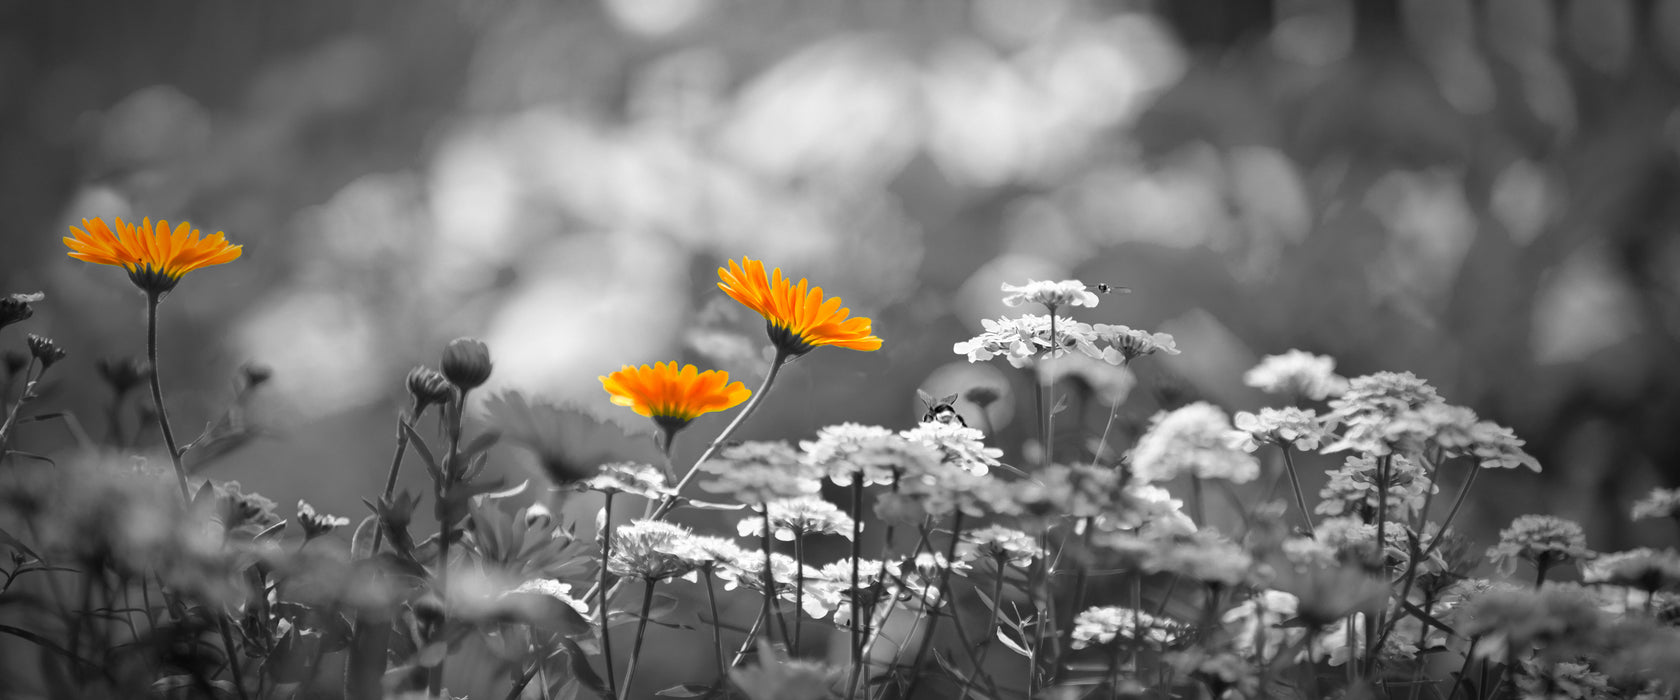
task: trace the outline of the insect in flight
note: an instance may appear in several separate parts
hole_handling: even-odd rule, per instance
[[[921,420],[923,422],[956,423],[965,427],[967,426],[966,422],[953,406],[958,397],[957,393],[936,399],[932,395],[918,388],[917,393],[926,407],[926,411]]]
[[[1107,283],[1097,283],[1087,285],[1087,290],[1102,294],[1118,293],[1125,294],[1132,292],[1129,287],[1111,285]]]

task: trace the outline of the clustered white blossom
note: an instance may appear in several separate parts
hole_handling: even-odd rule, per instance
[[[1590,559],[1594,554],[1587,546],[1584,530],[1578,523],[1551,515],[1523,515],[1515,519],[1509,527],[1501,531],[1499,543],[1487,551],[1488,556],[1507,575],[1514,569],[1518,560],[1526,560],[1541,567],[1557,563]]]
[[[1168,481],[1181,475],[1189,475],[1202,479],[1222,479],[1239,484],[1251,481],[1259,475],[1259,465],[1254,456],[1241,449],[1247,435],[1234,429],[1224,411],[1206,402],[1196,402],[1174,410],[1157,413],[1152,419],[1150,427],[1138,440],[1130,456],[1132,472],[1135,477],[1146,482]]]
[[[1671,518],[1680,518],[1680,489],[1673,489],[1655,488],[1648,495],[1635,503],[1632,509],[1632,520]]]
[[[820,491],[821,471],[807,462],[799,452],[785,442],[749,441],[720,450],[718,456],[698,466],[713,477],[700,483],[700,488],[713,493],[730,494],[745,503],[759,504],[766,502],[811,495]]]
[[[597,474],[579,483],[580,488],[607,493],[625,493],[650,499],[662,498],[672,492],[666,483],[665,476],[662,471],[648,464],[631,462],[617,462],[602,465]]]
[[[1315,401],[1327,399],[1343,392],[1348,386],[1348,380],[1334,372],[1335,360],[1331,357],[1312,354],[1304,351],[1292,349],[1280,355],[1270,355],[1263,358],[1260,363],[1244,373],[1244,383],[1268,393],[1289,396],[1297,396]]]
[[[1072,645],[1074,649],[1107,644],[1119,637],[1143,641],[1155,648],[1162,648],[1171,644],[1187,631],[1188,626],[1171,619],[1156,616],[1149,613],[1119,606],[1096,606],[1081,612],[1075,617],[1072,635]]]
[[[1001,284],[1001,290],[1006,293],[1002,301],[1008,306],[1013,307],[1028,303],[1036,303],[1052,309],[1068,306],[1096,307],[1100,298],[1079,280],[1048,281],[1035,281],[1030,279],[1026,285]]]
[[[769,502],[766,506],[775,539],[782,541],[791,541],[811,535],[838,535],[851,540],[854,522],[852,518],[833,504],[818,497],[802,497]],[[745,537],[762,537],[764,532],[764,518],[759,513],[740,519],[737,527],[738,535]]]
[[[1234,416],[1234,427],[1247,435],[1241,447],[1246,451],[1254,452],[1262,445],[1271,444],[1302,451],[1314,451],[1329,436],[1330,426],[1311,410],[1293,407],[1275,408],[1261,408],[1259,413],[1239,412]]]
[[[1329,480],[1320,492],[1320,502],[1314,509],[1316,513],[1331,516],[1351,515],[1367,521],[1373,520],[1378,509],[1380,494],[1377,485],[1380,459],[1365,455],[1347,457],[1342,467],[1328,473]],[[1429,478],[1417,461],[1404,455],[1391,455],[1389,459],[1387,486],[1387,499],[1388,517],[1393,520],[1406,521],[1421,508],[1430,493],[1438,493],[1439,489]]]

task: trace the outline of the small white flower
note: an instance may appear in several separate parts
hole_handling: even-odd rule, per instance
[[[1265,356],[1259,364],[1247,371],[1244,376],[1245,384],[1271,394],[1296,395],[1313,400],[1322,400],[1342,393],[1348,386],[1348,380],[1334,372],[1335,362],[1333,358],[1292,349],[1280,355]]]
[[[1099,297],[1088,289],[1084,283],[1078,280],[1048,281],[1035,281],[1030,279],[1026,285],[1013,285],[1009,283],[1002,283],[1001,288],[1007,295],[1002,299],[1007,306],[1015,307],[1025,303],[1035,303],[1043,305],[1052,310],[1067,306],[1095,307],[1099,301]]]
[[[1632,520],[1667,518],[1680,518],[1680,489],[1672,489],[1656,488],[1645,497],[1634,504],[1632,511]]]
[[[1131,466],[1135,477],[1146,482],[1166,481],[1185,473],[1204,479],[1223,479],[1239,484],[1251,481],[1259,475],[1259,465],[1256,459],[1241,448],[1246,435],[1233,429],[1224,411],[1206,402],[1196,402],[1169,412],[1156,413],[1146,434],[1140,437],[1131,453]]]

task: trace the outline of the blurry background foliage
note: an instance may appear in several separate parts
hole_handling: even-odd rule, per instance
[[[1539,479],[1495,474],[1463,520],[1482,541],[1518,512],[1550,512],[1584,522],[1600,550],[1660,540],[1661,525],[1628,526],[1622,511],[1651,485],[1680,486],[1680,119],[1680,0],[846,0],[433,0],[264,2],[0,0],[0,292],[47,291],[25,330],[52,335],[71,353],[40,406],[70,408],[98,427],[105,396],[92,371],[97,358],[142,352],[143,306],[122,273],[69,260],[58,238],[81,216],[181,218],[247,246],[239,263],[194,274],[165,303],[163,367],[179,431],[192,436],[230,400],[236,367],[251,359],[276,370],[250,411],[268,435],[212,471],[287,504],[304,496],[326,512],[361,514],[358,498],[379,491],[405,372],[459,334],[485,337],[497,359],[491,386],[577,402],[621,421],[636,417],[609,406],[596,378],[625,364],[677,358],[730,370],[752,387],[763,365],[761,323],[715,290],[715,267],[744,253],[814,280],[874,321],[888,345],[878,353],[822,351],[792,367],[741,438],[802,438],[842,420],[905,427],[920,416],[916,387],[942,396],[981,383],[1017,389],[1006,401],[1030,408],[1029,384],[1002,362],[971,366],[950,347],[1001,313],[999,282],[1072,277],[1133,287],[1078,317],[1175,333],[1184,355],[1152,358],[1119,415],[1132,431],[1165,401],[1201,396],[1238,410],[1261,405],[1239,377],[1259,356],[1297,347],[1337,357],[1343,374],[1411,369],[1484,416],[1513,426],[1547,468]],[[690,460],[723,419],[711,415],[678,440]],[[998,442],[1015,457],[1032,428],[1017,420],[998,426]],[[45,453],[68,443],[57,431],[35,430],[19,447]],[[501,449],[498,467],[519,475],[525,455]]]

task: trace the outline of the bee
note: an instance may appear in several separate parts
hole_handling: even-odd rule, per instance
[[[1127,294],[1131,292],[1130,287],[1111,285],[1107,283],[1097,283],[1087,285],[1087,290],[1102,294],[1118,293]]]
[[[937,422],[949,424],[953,422],[967,428],[966,422],[954,407],[954,403],[958,397],[957,393],[936,399],[924,390],[918,389],[917,394],[927,408],[920,422]]]

